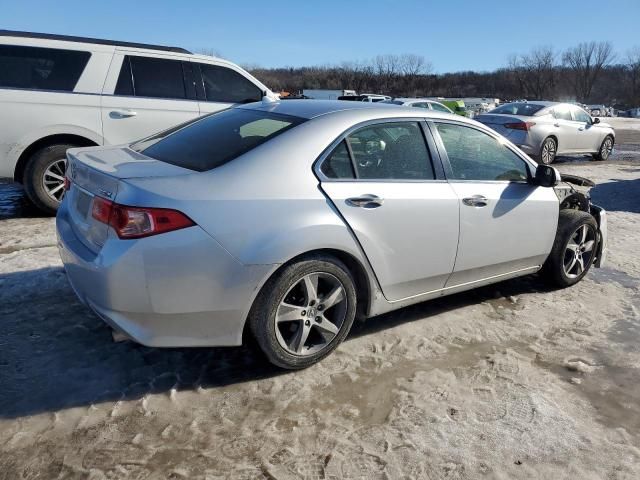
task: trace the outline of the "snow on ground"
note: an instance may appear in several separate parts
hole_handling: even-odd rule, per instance
[[[260,479],[404,479],[527,478],[634,479],[640,477],[640,312],[640,157],[619,146],[618,159],[604,164],[573,159],[558,163],[559,169],[598,181],[592,197],[609,211],[610,251],[608,268],[593,270],[583,282],[568,290],[551,291],[534,275],[403,309],[356,325],[347,342],[320,364],[301,372],[282,372],[270,366],[249,348],[156,350],[129,343],[112,343],[109,328],[77,301],[67,283],[55,247],[54,221],[46,218],[15,218],[0,223],[0,479],[72,478],[109,479],[209,478]]]

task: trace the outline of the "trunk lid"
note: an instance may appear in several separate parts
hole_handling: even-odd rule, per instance
[[[506,137],[513,133],[513,129],[506,128],[504,125],[510,123],[514,123],[532,121],[534,117],[519,116],[500,114],[483,114],[473,118],[476,120],[493,129],[493,130]]]
[[[162,177],[191,174],[193,171],[156,160],[125,147],[115,147],[105,148],[95,147],[86,149],[70,149],[67,153],[67,176],[71,182],[71,187],[65,196],[64,201],[67,205],[71,226],[80,241],[95,254],[101,249],[108,236],[109,226],[94,219],[92,213],[94,199],[98,196],[113,202],[124,179],[147,177]]]

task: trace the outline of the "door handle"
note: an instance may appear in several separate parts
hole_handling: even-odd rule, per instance
[[[474,196],[463,198],[462,200],[465,205],[469,206],[478,207],[482,207],[487,206],[488,202],[487,198],[481,195],[472,195]]]
[[[114,110],[110,112],[110,116],[117,118],[125,118],[132,117],[137,115],[137,112],[132,110],[126,109],[117,109],[119,110]]]
[[[364,194],[364,195],[353,197],[346,199],[346,203],[351,206],[365,208],[369,209],[381,207],[384,201],[384,200],[376,195],[370,194]]]

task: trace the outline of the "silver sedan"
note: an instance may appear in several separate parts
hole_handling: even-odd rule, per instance
[[[502,105],[486,114],[479,115],[475,119],[503,135],[539,162],[545,164],[551,164],[557,155],[590,154],[597,160],[607,160],[612,151],[615,141],[615,130],[608,124],[601,122],[599,118],[593,118],[581,108],[572,104],[549,102],[518,102]]]
[[[553,167],[535,165],[522,151],[483,125],[459,116],[412,108],[359,103],[296,100],[245,105],[200,118],[128,146],[68,150],[67,191],[57,216],[58,247],[70,282],[79,298],[112,328],[142,344],[161,347],[238,345],[251,334],[270,361],[284,368],[305,368],[329,354],[347,335],[355,318],[373,316],[418,302],[542,270],[546,278],[563,288],[581,280],[594,262],[602,265],[606,250],[606,218],[603,210],[589,203],[588,197],[561,180]]]

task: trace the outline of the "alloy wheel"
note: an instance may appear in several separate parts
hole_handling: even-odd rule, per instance
[[[48,196],[57,202],[61,202],[65,194],[64,185],[64,180],[66,169],[66,159],[58,159],[54,161],[48,166],[43,175],[43,187]]]
[[[338,335],[346,318],[347,310],[347,297],[344,285],[338,278],[331,274],[322,272],[306,274],[292,286],[284,296],[277,309],[275,317],[275,332],[279,345],[289,353],[300,356],[312,355],[328,347]]]
[[[571,236],[565,250],[563,261],[564,274],[569,278],[575,278],[581,275],[590,264],[593,257],[596,237],[595,232],[589,225],[584,224],[579,227]]]
[[[541,158],[542,158],[542,163],[547,165],[552,163],[555,157],[556,151],[556,146],[554,140],[548,139],[543,146]]]
[[[601,148],[600,155],[603,160],[607,160],[611,153],[613,148],[613,143],[611,138],[607,137],[604,141],[602,146]]]

